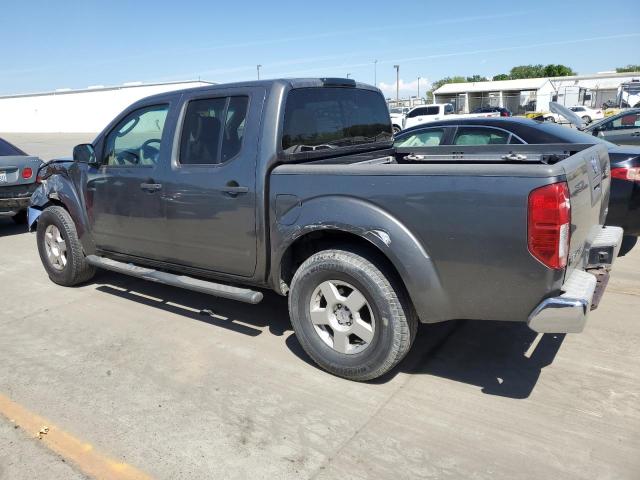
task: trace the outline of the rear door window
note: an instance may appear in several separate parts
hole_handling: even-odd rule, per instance
[[[509,143],[510,133],[502,130],[492,128],[480,127],[459,127],[455,135],[453,143],[455,145],[475,145],[498,144],[505,144]]]
[[[428,107],[419,107],[414,109],[408,113],[407,117],[411,118],[421,116],[439,115],[440,109],[438,106],[430,106]]]
[[[445,132],[445,128],[432,128],[413,133],[404,138],[400,139],[395,142],[395,147],[411,147],[434,146],[441,145]]]
[[[619,129],[635,128],[640,127],[640,114],[627,114],[615,119],[611,123],[611,128],[618,130]]]
[[[392,138],[391,124],[386,103],[383,97],[377,91],[353,88],[327,87],[293,89],[288,95],[285,109],[282,142],[282,147],[286,155],[321,150],[327,150],[357,145],[389,142]]]
[[[249,100],[249,96],[234,96],[230,97],[221,97],[193,100],[187,105],[182,130],[180,146],[179,162],[184,165],[212,165],[225,163],[233,158],[240,152],[244,135],[244,131]]]

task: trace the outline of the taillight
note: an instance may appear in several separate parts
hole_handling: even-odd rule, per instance
[[[31,178],[33,174],[33,170],[29,167],[26,167],[22,169],[22,178],[26,180],[30,179]]]
[[[611,169],[611,174],[612,178],[616,178],[629,181],[640,181],[640,167],[617,167]]]
[[[528,201],[528,247],[531,254],[549,268],[560,269],[566,267],[568,255],[570,236],[570,200],[567,182],[560,182],[535,189],[530,193]]]

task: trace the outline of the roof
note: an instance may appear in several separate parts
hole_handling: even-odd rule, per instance
[[[444,85],[433,92],[437,95],[448,94],[455,94],[469,92],[513,91],[514,90],[538,90],[551,80],[547,78],[530,78],[528,79],[506,80],[477,82],[449,83]]]

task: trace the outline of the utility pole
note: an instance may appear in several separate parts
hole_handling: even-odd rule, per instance
[[[417,78],[417,97],[419,100],[420,96],[420,82],[421,78],[419,75]]]
[[[260,80],[260,69],[262,66],[263,65],[259,64],[257,66],[257,79]]]
[[[346,76],[347,79],[350,78],[351,73],[347,73]]]
[[[396,100],[398,104],[399,102],[399,70],[400,66],[398,65],[394,65],[394,67],[396,70]]]
[[[377,86],[377,64],[378,60],[376,58],[374,61],[374,86]]]

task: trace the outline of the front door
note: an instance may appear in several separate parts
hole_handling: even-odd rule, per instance
[[[171,164],[170,180],[164,193],[169,236],[173,242],[169,261],[177,264],[201,268],[216,272],[249,277],[255,273],[257,248],[256,225],[256,168],[260,118],[265,91],[260,88],[220,90],[209,94],[195,93],[189,98],[184,108]]]
[[[140,108],[126,115],[105,137],[97,154],[101,156],[101,166],[90,169],[86,195],[88,215],[96,247],[103,250],[154,259],[163,259],[167,250],[164,204],[161,197],[163,186],[160,181],[162,165],[168,161],[170,151],[166,143],[171,141],[164,133],[165,122],[169,111],[169,103]]]
[[[640,114],[636,113],[628,113],[603,124],[598,136],[604,139],[617,144],[640,145]]]

